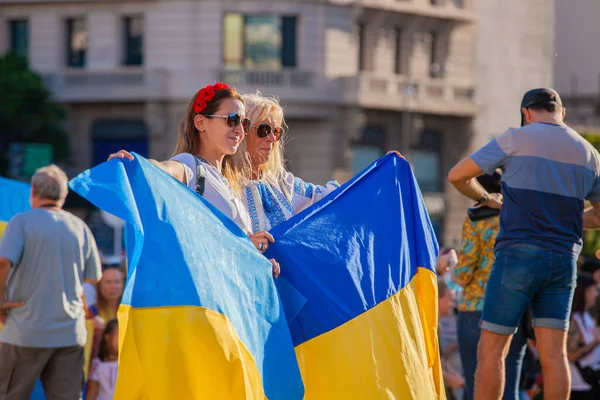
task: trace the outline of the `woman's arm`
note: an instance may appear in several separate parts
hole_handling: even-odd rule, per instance
[[[178,161],[170,160],[160,162],[149,158],[149,161],[166,172],[168,173],[176,179],[185,184],[187,184],[184,164]],[[118,158],[132,160],[134,159],[134,156],[126,150],[121,150],[108,156],[108,161],[114,158]]]
[[[325,185],[317,185],[310,183],[308,183],[288,172],[285,178],[285,182],[283,184],[287,186],[287,192],[291,194],[291,202],[295,213],[298,213],[306,208],[319,201],[333,191],[341,186],[335,181],[330,181]]]
[[[184,164],[178,161],[170,160],[159,162],[155,160],[148,160],[155,165],[162,169],[169,174],[179,181],[187,185],[188,177],[186,176]]]
[[[87,384],[85,400],[96,400],[99,392],[99,384],[98,382],[93,380],[89,380]]]
[[[600,337],[596,332],[594,340],[591,343],[581,346],[583,339],[581,332],[580,332],[578,324],[574,318],[571,319],[570,327],[567,338],[567,352],[568,360],[573,363],[578,361],[593,351],[600,343]]]

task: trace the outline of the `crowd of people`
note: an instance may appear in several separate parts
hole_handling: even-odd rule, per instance
[[[599,397],[600,359],[597,298],[599,274],[576,273],[583,229],[600,229],[600,157],[597,151],[563,122],[565,112],[557,92],[549,89],[536,89],[526,93],[521,104],[522,126],[505,132],[455,166],[449,173],[449,181],[463,194],[478,203],[464,220],[461,249],[442,249],[438,261],[439,328],[443,374],[450,399],[528,399],[541,392],[550,399],[590,399]],[[56,165],[39,169],[31,180],[31,210],[17,215],[8,224],[0,245],[0,300],[0,316],[6,323],[0,337],[0,395],[7,399],[27,399],[39,378],[49,399],[108,399],[113,398],[118,368],[118,323],[116,317],[126,280],[123,269],[111,267],[102,269],[92,234],[83,221],[62,209],[68,191],[66,175]],[[284,159],[285,120],[282,107],[275,98],[240,94],[223,82],[201,88],[191,99],[180,125],[174,156],[165,161],[149,161],[204,198],[246,232],[259,253],[264,253],[275,239],[268,231],[338,188],[337,181],[321,186],[305,182],[286,170]],[[109,159],[133,160],[133,155],[124,149],[110,155]],[[271,259],[275,279],[281,270],[277,260]],[[584,208],[586,199],[592,207]]]

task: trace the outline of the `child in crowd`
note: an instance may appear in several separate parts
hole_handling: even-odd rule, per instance
[[[118,368],[118,323],[117,319],[112,319],[106,325],[100,345],[98,358],[93,360],[88,383],[85,400],[112,400],[116,384]]]

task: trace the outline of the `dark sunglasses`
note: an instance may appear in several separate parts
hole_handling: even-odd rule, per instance
[[[257,127],[252,127],[257,129],[257,136],[260,138],[264,138],[268,136],[273,132],[275,137],[275,140],[278,141],[284,133],[284,129],[281,127],[276,127],[274,128],[267,124],[261,124]]]
[[[205,117],[212,118],[217,118],[226,119],[226,123],[229,127],[233,128],[237,126],[241,123],[243,129],[246,134],[249,133],[251,121],[247,118],[242,119],[240,115],[236,113],[232,113],[227,115],[208,115]]]

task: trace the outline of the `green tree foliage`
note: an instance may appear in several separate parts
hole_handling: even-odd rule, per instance
[[[592,230],[588,231],[584,231],[582,255],[588,257],[594,257],[596,250],[600,249],[600,230]],[[600,150],[600,134],[592,132],[586,132],[581,135],[589,142],[598,150]]]
[[[6,153],[11,143],[42,143],[51,145],[53,149],[53,157],[56,162],[67,161],[69,154],[69,146],[68,135],[63,126],[66,115],[65,110],[53,101],[50,93],[46,88],[40,76],[30,70],[25,58],[14,53],[10,53],[0,57],[0,174],[5,174],[10,155]]]

